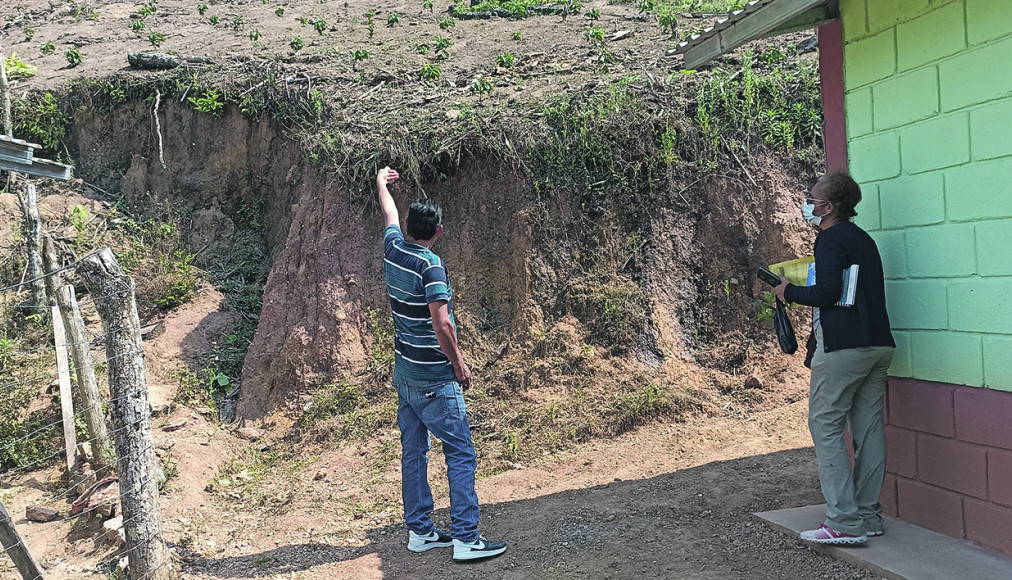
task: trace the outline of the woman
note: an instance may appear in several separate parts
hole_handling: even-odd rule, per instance
[[[789,284],[784,277],[774,291],[782,300],[813,307],[813,331],[817,343],[811,366],[809,425],[817,455],[821,487],[827,503],[827,518],[819,528],[803,532],[801,538],[807,541],[832,544],[856,544],[883,533],[882,507],[879,502],[886,460],[883,406],[885,382],[895,346],[885,305],[883,269],[880,256],[872,237],[850,221],[861,198],[859,185],[846,173],[830,173],[821,177],[808,195],[802,210],[805,218],[820,229],[815,242],[815,285],[802,287]],[[843,271],[855,263],[859,266],[854,306],[837,306],[843,291]],[[855,462],[852,470],[843,436],[849,421],[855,452]]]

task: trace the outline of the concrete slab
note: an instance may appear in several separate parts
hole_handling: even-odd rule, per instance
[[[884,535],[870,538],[866,544],[847,547],[805,543],[814,550],[848,562],[892,580],[1012,580],[1012,560],[966,542],[942,535],[893,518],[886,518]],[[773,528],[796,536],[802,531],[816,527],[825,520],[825,505],[813,505],[804,507],[757,513],[756,517]]]

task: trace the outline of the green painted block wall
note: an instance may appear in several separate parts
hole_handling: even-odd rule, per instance
[[[844,75],[850,171],[865,192],[856,223],[870,232],[880,249],[886,280],[886,297],[897,346],[891,375],[1012,391],[1012,244],[1012,2],[985,0],[840,0],[844,34]]]

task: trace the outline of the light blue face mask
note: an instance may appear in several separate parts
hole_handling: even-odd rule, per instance
[[[809,222],[816,226],[820,225],[822,220],[822,216],[815,216],[813,212],[816,206],[813,204],[806,201],[802,207],[802,212],[805,219]]]

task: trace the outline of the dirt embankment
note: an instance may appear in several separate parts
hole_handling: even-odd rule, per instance
[[[590,194],[571,189],[538,194],[527,175],[494,159],[464,156],[446,179],[394,187],[403,212],[410,200],[423,193],[445,204],[447,231],[437,249],[447,261],[457,300],[462,339],[469,355],[484,366],[526,355],[565,317],[575,328],[575,341],[598,348],[598,354],[636,361],[646,369],[677,368],[697,362],[726,371],[742,365],[750,341],[765,342],[762,329],[754,325],[757,286],[752,277],[753,266],[806,251],[808,233],[795,214],[809,175],[792,173],[771,154],[751,159],[753,186],[738,175],[689,171],[640,188],[635,200],[625,190],[602,184]],[[286,138],[280,126],[250,122],[232,108],[219,120],[170,102],[162,107],[163,129],[161,152],[144,109],[134,104],[109,116],[76,118],[69,141],[83,180],[117,188],[135,211],[169,203],[183,220],[189,247],[201,265],[227,258],[236,217],[246,205],[261,202],[271,268],[264,292],[263,309],[242,375],[241,418],[259,418],[285,404],[305,404],[315,388],[366,367],[376,339],[369,312],[387,309],[381,276],[380,227],[371,194],[306,162],[298,143]],[[710,347],[727,342],[741,342],[727,357],[716,356]],[[761,380],[776,384],[778,370]]]

